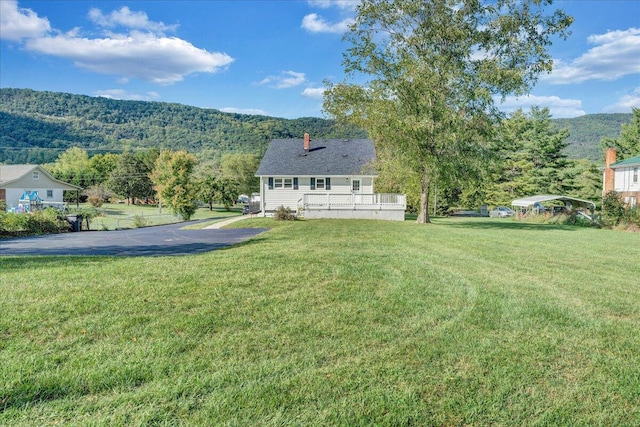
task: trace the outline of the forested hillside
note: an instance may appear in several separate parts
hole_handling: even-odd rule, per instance
[[[332,121],[319,118],[303,118],[292,120],[263,116],[225,113],[212,109],[205,109],[178,104],[140,101],[127,101],[54,92],[43,92],[26,89],[0,89],[0,163],[46,163],[54,161],[61,152],[73,146],[81,147],[91,154],[144,149],[154,147],[186,150],[203,158],[214,158],[226,152],[262,153],[271,139],[301,137],[306,131],[316,138],[365,137],[365,133],[358,129],[338,125]],[[553,119],[558,128],[569,130],[567,154],[570,159],[587,159],[599,163],[603,162],[600,143],[603,137],[617,138],[620,133],[620,124],[631,122],[632,114],[595,114],[569,119]]]
[[[568,157],[574,159],[588,159],[597,163],[604,163],[604,151],[600,144],[601,140],[605,137],[614,138],[619,138],[622,124],[631,122],[633,114],[617,114],[594,114],[568,119],[554,119],[553,121],[559,129],[569,129],[569,137],[566,139],[569,144],[566,150]]]
[[[60,153],[73,146],[81,147],[91,154],[144,149],[153,147],[160,148],[183,149],[204,158],[214,158],[226,152],[262,153],[272,138],[301,138],[306,131],[316,138],[365,137],[364,131],[350,127],[339,126],[333,121],[317,118],[303,118],[292,120],[262,116],[225,113],[212,109],[206,109],[170,103],[116,100],[63,93],[34,91],[27,89],[0,89],[0,162],[8,164],[23,163],[45,163],[54,161]]]

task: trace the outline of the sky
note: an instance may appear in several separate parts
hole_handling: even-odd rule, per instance
[[[325,80],[339,82],[344,79],[342,60],[348,45],[343,40],[344,32],[354,16],[356,0],[189,0],[177,1],[0,0],[0,87],[62,92],[119,99],[169,102],[236,113],[255,114],[286,118],[323,117],[322,96]],[[597,113],[631,112],[633,107],[640,107],[640,0],[555,0],[553,8],[561,8],[575,19],[568,40],[557,39],[549,49],[555,63],[552,73],[543,75],[529,96],[508,99],[500,106],[505,112],[537,106],[549,108],[552,118],[566,118]]]

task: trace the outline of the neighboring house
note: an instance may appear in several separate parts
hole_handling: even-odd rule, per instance
[[[406,196],[399,194],[374,194],[374,181],[376,174],[372,166],[376,156],[373,141],[366,139],[333,139],[311,140],[309,134],[305,134],[303,139],[286,139],[272,140],[256,173],[260,180],[260,208],[264,216],[272,214],[281,206],[288,208],[307,218],[354,218],[404,220],[404,213],[406,206]]]
[[[620,194],[626,204],[632,207],[636,206],[640,201],[640,156],[638,156],[616,162],[616,150],[613,148],[607,148],[606,155],[604,177],[603,195],[608,192],[614,190]]]
[[[63,199],[63,192],[71,190],[76,191],[82,190],[80,187],[55,179],[45,169],[38,165],[0,165],[0,201],[5,201],[6,205],[7,211],[23,211],[27,210],[26,206],[29,202],[36,203],[38,207],[43,207],[52,206],[60,208],[64,206]],[[28,209],[32,209],[30,205]]]

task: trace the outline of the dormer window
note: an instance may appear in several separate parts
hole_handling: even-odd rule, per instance
[[[39,171],[33,171],[32,175],[32,179],[35,180],[39,180]]]

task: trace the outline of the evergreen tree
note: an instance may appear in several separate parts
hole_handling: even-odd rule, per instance
[[[616,157],[618,161],[637,156],[640,156],[640,108],[633,108],[633,115],[631,123],[621,125],[621,134],[618,139],[604,138],[602,144],[604,149],[611,147],[616,148]]]
[[[551,121],[548,109],[541,109],[533,107],[529,115],[518,110],[502,122],[497,138],[494,142],[494,149],[498,155],[497,167],[490,176],[487,188],[487,201],[492,205],[509,204],[513,199],[536,194],[565,194],[573,189],[572,175],[564,151],[569,131],[556,129]]]

